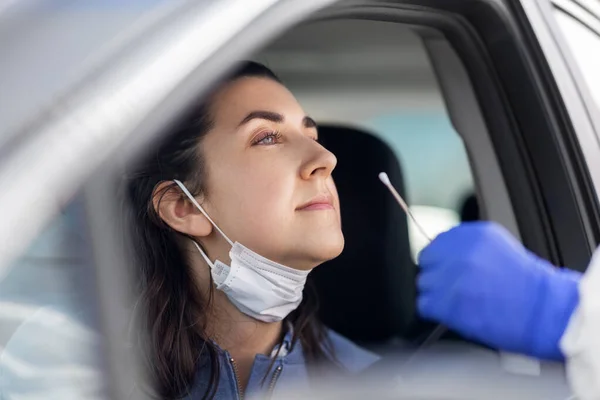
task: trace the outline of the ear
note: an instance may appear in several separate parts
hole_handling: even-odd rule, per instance
[[[158,184],[153,191],[152,200],[154,209],[162,220],[173,229],[181,233],[194,237],[207,237],[212,231],[212,224],[192,202],[181,191],[177,185],[171,182],[165,181]]]

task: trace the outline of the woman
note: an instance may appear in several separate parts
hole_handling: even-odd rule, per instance
[[[337,158],[319,144],[316,124],[302,109],[293,96],[270,70],[258,63],[245,63],[213,92],[203,104],[198,105],[158,150],[140,164],[128,182],[129,198],[135,211],[134,235],[141,271],[141,309],[145,312],[142,322],[148,337],[146,349],[148,365],[162,398],[240,398],[247,394],[269,394],[291,383],[308,386],[316,365],[327,365],[342,372],[357,373],[374,362],[377,357],[322,326],[315,316],[315,306],[308,291],[302,296],[305,282],[310,269],[339,255],[343,248],[338,196],[331,175]]]

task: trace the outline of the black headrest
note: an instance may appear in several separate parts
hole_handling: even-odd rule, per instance
[[[480,220],[480,212],[478,200],[475,194],[471,194],[465,199],[461,207],[460,216],[462,222],[469,222],[476,221]]]
[[[337,156],[338,164],[333,174],[339,193],[341,205],[342,227],[345,238],[345,249],[339,257],[320,266],[311,274],[319,295],[321,319],[331,328],[358,343],[367,345],[381,343],[393,337],[401,336],[413,320],[415,307],[415,282],[416,268],[411,258],[406,216],[387,189],[378,178],[379,172],[386,172],[395,187],[404,198],[404,184],[399,161],[388,145],[370,133],[356,129],[336,126],[319,125],[319,137],[323,145]]]

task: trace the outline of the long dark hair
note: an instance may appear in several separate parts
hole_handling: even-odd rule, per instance
[[[208,315],[206,310],[211,301],[212,295],[205,298],[198,289],[192,274],[192,267],[184,256],[179,244],[182,234],[175,231],[162,221],[155,208],[153,200],[171,190],[180,190],[174,185],[164,185],[160,194],[156,192],[157,185],[162,182],[171,182],[174,178],[184,182],[194,196],[204,193],[205,172],[201,149],[202,139],[213,125],[207,101],[192,109],[154,151],[129,171],[126,185],[131,221],[133,246],[136,259],[136,280],[138,284],[139,298],[136,308],[142,334],[140,344],[156,393],[160,398],[171,399],[180,398],[188,394],[193,384],[198,368],[210,368],[210,378],[203,399],[212,398],[217,393],[219,377],[219,360],[216,346],[205,335]],[[285,319],[293,325],[292,345],[300,342],[306,359],[310,363],[335,360],[332,348],[324,327],[316,318],[317,304],[314,291],[309,284],[304,292],[304,298],[300,306]],[[244,77],[261,77],[280,82],[276,75],[265,66],[252,62],[245,62],[221,84],[228,83]]]

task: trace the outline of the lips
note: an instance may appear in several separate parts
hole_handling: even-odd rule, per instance
[[[299,211],[308,211],[325,210],[329,210],[333,209],[333,200],[331,195],[325,194],[319,194],[307,202],[303,204],[296,209]]]

